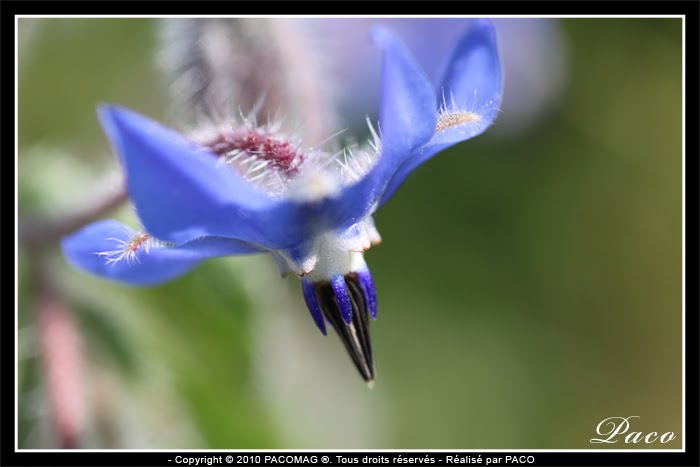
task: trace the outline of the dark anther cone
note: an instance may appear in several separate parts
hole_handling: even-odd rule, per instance
[[[319,305],[326,320],[330,322],[343,343],[361,375],[369,383],[373,381],[375,372],[369,329],[369,313],[367,300],[360,284],[360,279],[356,273],[348,273],[344,277],[352,309],[352,319],[349,324],[345,322],[333,288],[330,282],[324,281],[315,284],[315,290]]]

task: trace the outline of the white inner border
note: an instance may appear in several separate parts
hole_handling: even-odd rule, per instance
[[[686,205],[685,201],[686,121],[685,93],[686,87],[685,73],[686,41],[686,15],[400,15],[227,15],[193,15],[189,16],[171,15],[15,15],[15,99],[14,104],[15,118],[15,201],[18,201],[18,90],[18,59],[19,55],[18,22],[20,18],[72,18],[87,19],[110,18],[149,18],[153,19],[170,18],[331,18],[558,18],[653,18],[682,18],[682,449],[490,449],[486,450],[472,449],[291,449],[246,450],[144,449],[121,449],[117,450],[101,449],[18,449],[18,326],[15,326],[15,386],[15,452],[107,452],[111,453],[128,452],[194,452],[206,455],[224,454],[232,452],[249,453],[269,452],[274,453],[299,452],[306,453],[334,453],[354,452],[385,453],[424,452],[447,453],[531,452],[685,452],[686,448],[686,319],[686,263],[685,259],[686,247]],[[18,277],[18,205],[15,209],[15,277]],[[18,323],[18,291],[15,287],[15,323]]]

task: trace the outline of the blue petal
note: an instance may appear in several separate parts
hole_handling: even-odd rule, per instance
[[[481,116],[483,124],[477,126],[479,130],[468,134],[460,139],[456,134],[452,142],[458,142],[476,135],[484,131],[496,118],[502,101],[503,81],[495,27],[492,21],[487,19],[473,20],[460,40],[452,54],[438,91],[439,96],[444,95],[443,106],[451,107],[453,102],[460,109],[474,112]]]
[[[256,189],[235,172],[224,167],[218,167],[216,156],[186,139],[177,133],[139,114],[119,107],[105,106],[100,109],[100,119],[126,170],[128,190],[146,230],[158,238],[170,242],[181,243],[203,236],[229,237],[271,248],[292,247],[308,237],[312,215],[300,216],[301,205],[276,201]],[[305,209],[307,215],[315,210]]]
[[[123,248],[123,242],[129,242],[138,232],[113,220],[103,220],[90,225],[62,240],[62,248],[65,257],[73,266],[104,278],[129,284],[142,286],[153,285],[173,279],[189,271],[201,261],[211,257],[257,253],[260,249],[236,240],[212,237],[199,239],[174,247],[152,245],[147,251],[142,246],[132,259],[123,258],[117,261],[109,261],[110,257],[115,258]],[[108,252],[115,252],[111,257]]]
[[[383,51],[380,115],[380,127],[382,135],[382,145],[393,158],[407,157],[411,151],[428,141],[435,129],[436,113],[435,93],[429,79],[421,68],[399,40],[385,28],[377,27],[372,31],[372,39]],[[383,165],[390,163],[396,164],[401,162],[383,156],[379,163]]]
[[[436,122],[436,97],[432,85],[424,72],[397,38],[385,28],[377,27],[372,31],[372,39],[381,49],[383,53],[380,114],[381,152],[377,163],[368,174],[355,184],[345,189],[338,198],[326,200],[318,210],[328,217],[326,225],[336,228],[346,228],[359,221],[373,210],[391,178],[413,151],[427,142],[434,133]]]
[[[498,114],[502,99],[503,80],[495,28],[490,20],[473,20],[454,50],[446,68],[442,82],[438,89],[443,111],[454,115],[457,122],[463,117],[475,116],[479,118],[464,118],[462,123],[448,126],[436,133],[427,144],[412,154],[402,165],[392,178],[380,201],[380,206],[389,200],[413,170],[431,157],[452,145],[478,135],[491,126]]]

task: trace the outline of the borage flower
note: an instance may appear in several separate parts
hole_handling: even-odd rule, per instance
[[[64,239],[63,252],[71,264],[105,278],[136,285],[152,285],[178,277],[209,257],[270,252],[284,273],[291,270],[302,278],[303,295],[317,327],[326,335],[326,322],[335,329],[364,379],[371,383],[375,371],[369,332],[369,317],[377,318],[375,286],[362,253],[380,240],[372,218],[373,213],[390,199],[409,174],[421,163],[449,146],[482,133],[496,119],[502,96],[502,77],[494,27],[489,20],[472,20],[447,61],[441,81],[435,87],[401,42],[385,28],[374,28],[371,39],[383,52],[379,129],[365,150],[343,151],[340,156],[302,147],[269,126],[259,127],[248,121],[220,129],[194,141],[127,109],[107,105],[99,110],[100,121],[125,170],[128,192],[145,229],[137,232],[112,220],[99,221]]]

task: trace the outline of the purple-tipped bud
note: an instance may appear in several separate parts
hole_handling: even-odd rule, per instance
[[[303,294],[308,308],[314,321],[322,334],[326,335],[326,331],[324,319],[315,290],[315,284],[306,280],[302,280],[302,284]]]
[[[346,285],[344,276],[338,275],[331,279],[331,284],[335,297],[336,303],[344,322],[349,325],[352,321],[353,317],[353,308],[347,286]]]
[[[377,320],[377,302],[375,286],[370,270],[366,268],[356,272],[359,284],[364,294],[368,309],[373,319]]]
[[[329,281],[325,280],[314,282],[304,279],[302,283],[304,295],[311,314],[319,328],[325,335],[325,328],[324,319],[330,323],[340,338],[362,377],[368,382],[374,380],[374,365],[369,328],[369,313],[373,306],[373,316],[376,316],[376,298],[374,298],[374,287],[368,272],[362,275],[356,272],[351,272],[345,275],[338,275]]]

